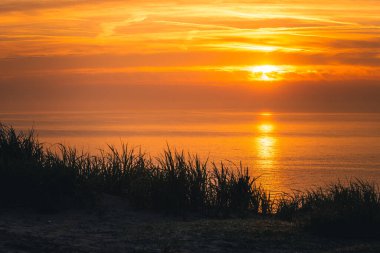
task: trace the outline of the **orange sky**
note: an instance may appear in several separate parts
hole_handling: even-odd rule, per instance
[[[139,103],[176,107],[210,106],[216,103],[223,107],[240,107],[246,110],[266,108],[293,110],[305,106],[311,110],[325,110],[331,104],[332,110],[354,111],[359,107],[366,111],[380,111],[380,102],[376,104],[380,90],[380,2],[376,0],[353,1],[341,0],[331,1],[319,0],[309,4],[304,1],[155,1],[45,0],[1,0],[0,7],[0,92],[2,110],[27,109],[43,110],[47,107],[58,109],[71,109],[65,104],[68,100],[73,107],[93,108],[100,99],[105,105],[124,106],[122,93],[132,102],[128,106]],[[177,103],[169,104],[163,100],[179,97]],[[309,100],[315,96],[324,99],[316,101],[314,107]],[[343,96],[337,108],[334,96]],[[107,87],[108,101],[104,96],[104,87]],[[227,100],[225,105],[214,96]],[[293,107],[285,108],[290,103]]]

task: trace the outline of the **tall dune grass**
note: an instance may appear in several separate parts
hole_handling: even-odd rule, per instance
[[[122,145],[120,149],[110,146],[107,151],[102,151],[100,155],[94,156],[60,145],[57,150],[53,151],[44,148],[33,131],[27,133],[17,132],[11,127],[0,124],[0,208],[26,207],[47,210],[55,210],[82,204],[101,193],[106,193],[123,197],[136,207],[179,214],[194,212],[207,216],[222,217],[234,215],[242,216],[251,215],[273,216],[282,219],[296,222],[313,232],[328,235],[357,236],[380,236],[380,193],[376,185],[355,179],[347,184],[336,183],[329,186],[291,195],[282,194],[274,197],[257,184],[257,178],[251,176],[243,165],[231,168],[222,163],[218,164],[214,163],[202,162],[198,157],[174,151],[168,148],[156,159]]]
[[[16,132],[13,128],[1,125],[0,130],[0,206],[29,206],[45,208],[54,208],[62,206],[73,200],[77,200],[98,193],[107,193],[122,196],[138,207],[177,213],[195,211],[208,215],[226,216],[235,213],[243,214],[254,213],[270,213],[267,195],[262,188],[256,185],[256,178],[251,177],[246,169],[241,166],[238,170],[226,167],[223,163],[218,166],[214,163],[209,170],[207,162],[203,162],[196,156],[187,155],[168,149],[159,157],[154,159],[132,149],[125,145],[119,150],[112,146],[97,156],[79,152],[75,149],[60,145],[57,151],[46,150],[40,142],[36,139],[33,130],[28,133]]]
[[[339,235],[346,237],[359,237],[380,236],[380,192],[377,186],[368,182],[357,179],[344,184],[338,182],[327,186],[323,188],[321,187],[303,193],[290,196],[283,196],[279,201],[276,213],[278,217],[290,220],[301,220],[306,228],[318,234],[333,236]]]

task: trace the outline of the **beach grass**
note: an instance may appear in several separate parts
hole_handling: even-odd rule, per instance
[[[30,208],[49,211],[77,207],[96,200],[96,196],[105,193],[120,197],[131,203],[134,207],[180,215],[194,213],[207,217],[229,217],[264,216],[295,222],[311,232],[331,236],[335,235],[346,236],[379,236],[380,216],[380,192],[376,185],[357,179],[344,183],[338,182],[327,186],[293,194],[272,195],[258,184],[257,178],[250,175],[247,168],[241,165],[233,167],[201,160],[198,156],[175,151],[168,147],[159,157],[153,158],[122,144],[121,149],[113,146],[95,156],[60,144],[54,151],[45,148],[38,140],[34,131],[20,132],[9,126],[0,125],[0,208]]]
[[[348,237],[379,237],[380,233],[379,229],[380,223],[380,192],[377,185],[359,179],[355,179],[345,184],[338,182],[301,193],[295,194],[292,196],[283,196],[279,201],[276,215],[281,218],[291,220],[302,220],[305,228],[315,233],[324,235],[333,236],[338,235]]]

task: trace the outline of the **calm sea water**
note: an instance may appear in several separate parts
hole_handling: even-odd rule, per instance
[[[138,148],[152,156],[158,156],[168,144],[174,148],[202,156],[202,158],[217,162],[222,161],[233,166],[241,161],[244,166],[248,166],[252,175],[260,176],[259,181],[268,189],[274,191],[284,191],[299,190],[325,184],[338,179],[344,181],[351,178],[361,178],[370,180],[380,184],[380,114],[321,114],[222,112],[174,111],[142,111],[138,112],[106,112],[24,113],[0,114],[0,122],[11,124],[17,129],[26,130],[32,127],[37,130],[40,139],[48,147],[58,142],[96,153],[110,144],[118,146],[122,143],[128,143],[130,147]]]

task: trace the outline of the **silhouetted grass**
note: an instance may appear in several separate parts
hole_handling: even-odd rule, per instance
[[[77,193],[77,180],[75,168],[63,163],[66,161],[51,153],[44,151],[43,146],[36,140],[33,130],[27,134],[21,133],[16,133],[14,129],[1,125],[0,132],[0,206],[35,206],[44,209],[49,209],[59,203],[61,204],[70,199],[71,200]]]
[[[380,195],[377,187],[367,182],[357,180],[344,184],[338,182],[327,187],[289,195],[284,194],[274,197],[256,183],[257,178],[252,177],[242,165],[231,168],[222,163],[218,164],[203,162],[196,156],[186,155],[182,152],[173,151],[169,148],[158,158],[153,158],[122,145],[121,150],[109,145],[108,151],[102,151],[100,155],[94,156],[61,145],[54,151],[44,149],[33,131],[27,133],[17,132],[11,127],[0,125],[0,207],[27,207],[45,210],[55,210],[81,204],[102,192],[123,197],[136,207],[179,214],[194,212],[207,216],[222,217],[234,215],[242,216],[249,215],[268,215],[300,223],[304,227],[316,233],[327,235],[356,236],[379,236],[380,218]]]
[[[321,187],[304,193],[299,193],[292,196],[282,197],[279,201],[277,215],[282,218],[301,221],[303,226],[307,229],[315,233],[330,236],[355,237],[376,237],[380,236],[380,194],[379,189],[373,184],[357,179],[344,184],[338,182],[322,188]]]
[[[97,156],[79,152],[75,149],[59,145],[56,151],[47,150],[36,140],[33,130],[26,134],[21,132],[17,133],[13,128],[1,125],[0,130],[0,205],[5,207],[16,206],[27,206],[47,209],[58,208],[98,193],[107,193],[124,197],[137,207],[176,213],[195,211],[207,215],[225,216],[236,213],[243,214],[250,214],[269,213],[267,204],[269,200],[263,189],[255,184],[256,178],[251,177],[242,166],[237,170],[214,164],[212,169],[208,169],[207,162],[203,162],[196,156],[187,155],[168,149],[159,158],[153,159],[124,145],[119,150],[112,146]]]

